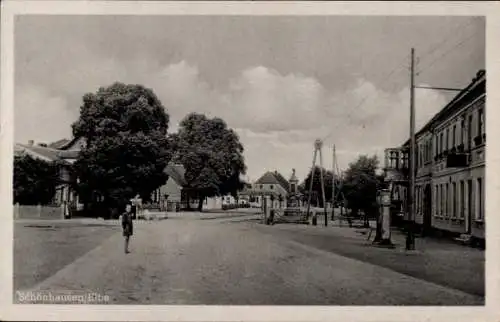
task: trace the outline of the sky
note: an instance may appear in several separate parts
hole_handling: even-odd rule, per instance
[[[463,88],[469,84],[478,70],[485,68],[485,20],[479,17],[316,16],[124,16],[89,15],[27,16],[17,15],[15,22],[15,69],[14,140],[20,143],[31,141],[48,143],[64,138],[71,138],[71,124],[78,118],[83,95],[118,81],[131,84],[141,84],[152,89],[160,99],[170,117],[170,132],[175,132],[179,121],[190,112],[204,113],[211,117],[221,117],[238,133],[244,146],[248,180],[254,181],[266,171],[279,170],[286,178],[295,170],[301,181],[312,166],[315,138],[324,139],[322,161],[325,168],[332,168],[334,144],[338,168],[344,169],[361,154],[378,155],[383,163],[383,149],[402,144],[409,137],[410,49],[414,46],[416,57],[416,85]],[[415,93],[416,121],[418,129],[453,98],[454,92],[417,89]]]

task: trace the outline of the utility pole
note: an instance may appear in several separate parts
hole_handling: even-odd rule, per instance
[[[332,169],[332,211],[331,218],[332,222],[334,220],[335,206],[335,167],[336,163],[335,156],[335,145],[333,145],[333,150]]]
[[[309,189],[308,199],[307,210],[306,215],[307,213],[307,218],[309,218],[310,209],[312,193],[313,183],[315,171],[315,166],[317,154],[318,150],[316,144],[315,147],[312,165],[311,172],[311,179]],[[314,223],[315,218],[311,218],[313,219],[313,225],[315,225],[315,221]]]
[[[323,163],[322,152],[321,145],[319,150],[320,160],[320,167],[321,165],[320,172],[320,178],[322,194],[323,207],[324,213],[324,223],[325,227],[328,226],[328,217],[326,207],[326,202],[325,187],[324,182]]]
[[[415,50],[412,47],[411,52],[410,91],[410,137],[409,166],[410,178],[409,178],[408,201],[408,223],[406,243],[406,250],[415,250],[414,222],[415,218],[414,200],[415,190],[415,120],[415,102],[414,93],[415,89],[414,80],[414,63],[415,59],[414,54]]]

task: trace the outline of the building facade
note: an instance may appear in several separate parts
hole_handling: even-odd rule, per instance
[[[72,164],[77,158],[79,150],[76,149],[75,145],[80,142],[66,140],[65,144],[57,147],[53,147],[42,143],[36,144],[32,139],[26,144],[16,143],[14,147],[14,155],[16,156],[27,155],[51,163],[57,163],[58,166],[59,182],[56,188],[56,192],[52,201],[52,205],[58,205],[65,204],[77,208],[81,207],[77,193],[73,190],[72,185],[73,181],[77,179],[71,175],[71,168]]]
[[[298,181],[294,169],[292,175],[288,180],[277,171],[268,171],[262,175],[259,179],[244,189],[240,194],[240,196],[246,199],[252,207],[256,207],[285,208],[289,206],[291,195],[296,199],[295,205],[300,207],[300,203],[298,191]]]
[[[415,222],[421,226],[424,231],[434,229],[469,235],[484,240],[485,224],[485,164],[486,132],[485,128],[486,76],[485,71],[479,71],[471,83],[454,98],[421,129],[416,135],[416,182],[414,206],[415,210]],[[399,150],[407,159],[409,147],[409,141],[399,148],[386,150],[386,170],[395,169],[390,153]],[[399,191],[404,190],[399,194],[405,202],[408,176],[406,173],[405,180],[399,181]]]

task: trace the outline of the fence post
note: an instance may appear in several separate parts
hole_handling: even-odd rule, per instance
[[[41,207],[42,209],[41,204],[38,204],[37,207],[37,214],[40,219],[41,216]]]

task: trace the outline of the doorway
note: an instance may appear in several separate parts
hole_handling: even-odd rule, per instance
[[[473,196],[473,187],[472,180],[468,180],[467,183],[467,196],[468,194],[467,207],[466,219],[465,221],[466,225],[465,230],[466,234],[470,234],[472,229],[471,230],[472,222],[472,215],[474,210],[473,208],[473,204],[472,200]]]
[[[427,184],[424,189],[423,204],[423,235],[427,235],[431,232],[432,228],[432,195],[431,188],[429,184]]]

